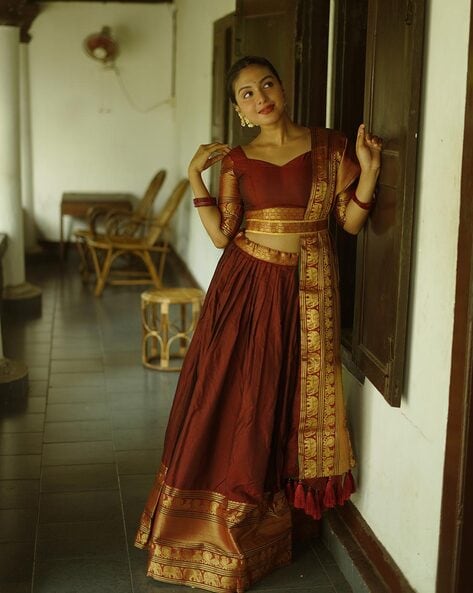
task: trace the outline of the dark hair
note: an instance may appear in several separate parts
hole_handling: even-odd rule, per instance
[[[232,65],[227,73],[226,80],[226,88],[227,94],[232,103],[236,104],[236,100],[234,87],[234,83],[240,72],[246,67],[254,64],[267,67],[282,85],[281,78],[272,63],[264,57],[254,56],[244,56]]]

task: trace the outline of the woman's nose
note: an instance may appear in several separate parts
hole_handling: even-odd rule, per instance
[[[265,102],[267,98],[264,89],[258,89],[260,90],[256,91],[256,97],[257,103],[263,103]]]

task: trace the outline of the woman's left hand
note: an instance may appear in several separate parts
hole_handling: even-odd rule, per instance
[[[362,171],[379,170],[381,163],[381,154],[383,143],[381,138],[366,131],[365,125],[361,124],[358,129],[356,144],[356,154],[361,167]]]

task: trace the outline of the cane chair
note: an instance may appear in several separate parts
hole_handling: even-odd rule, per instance
[[[188,187],[189,183],[187,179],[182,179],[176,186],[159,213],[150,220],[141,222],[137,227],[133,236],[126,234],[112,234],[107,232],[102,236],[89,237],[85,240],[93,262],[96,277],[95,296],[101,296],[106,284],[115,285],[152,285],[156,288],[161,288],[166,256],[170,250],[167,233],[172,217],[176,211]],[[135,265],[124,268],[112,267],[116,260],[125,256],[132,261],[144,264],[140,267]],[[119,226],[114,229],[121,231]]]
[[[76,230],[74,234],[80,259],[80,271],[83,282],[88,282],[91,266],[88,256],[87,239],[103,237],[106,233],[134,236],[143,223],[152,215],[153,205],[166,177],[166,171],[162,169],[155,174],[133,212],[126,212],[122,210],[110,209],[96,206],[89,209],[87,214],[88,228]]]

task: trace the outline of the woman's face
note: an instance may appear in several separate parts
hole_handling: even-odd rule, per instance
[[[237,105],[236,109],[252,123],[259,126],[273,123],[279,120],[285,109],[285,101],[284,92],[281,84],[273,73],[265,66],[254,64],[243,68],[234,82],[234,88]]]

